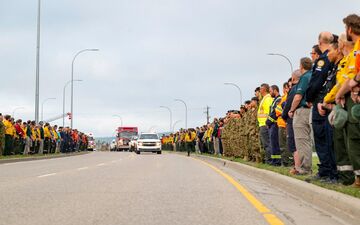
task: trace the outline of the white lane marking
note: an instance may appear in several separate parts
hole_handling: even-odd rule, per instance
[[[97,164],[97,166],[104,166],[106,164],[104,163],[99,163],[101,164]]]
[[[51,174],[47,174],[38,176],[38,178],[48,177],[49,176],[53,176],[57,174],[58,173],[49,173]]]
[[[90,168],[88,167],[83,167],[76,169],[80,171],[81,170],[85,170]]]

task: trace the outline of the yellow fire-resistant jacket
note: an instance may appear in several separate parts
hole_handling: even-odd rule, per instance
[[[14,136],[14,133],[13,126],[11,122],[5,119],[4,118],[3,123],[5,127],[5,134],[9,135]]]
[[[266,121],[270,112],[270,107],[273,101],[273,99],[270,94],[267,94],[262,100],[260,103],[258,111],[258,115],[257,116],[259,127],[265,126],[266,125]]]
[[[51,132],[50,131],[48,127],[44,127],[44,138],[52,138]]]
[[[338,65],[336,77],[336,84],[324,98],[324,102],[327,103],[332,103],[335,101],[335,97],[342,85],[348,78],[351,79],[356,75],[355,70],[355,57],[353,57],[354,52],[351,52],[350,54],[342,59]]]

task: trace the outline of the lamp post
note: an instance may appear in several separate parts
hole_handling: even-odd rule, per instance
[[[120,119],[121,123],[121,128],[123,125],[123,121],[121,116],[119,115],[113,115],[113,117],[116,117]]]
[[[241,106],[242,102],[242,93],[240,88],[237,84],[229,82],[225,82],[227,83],[224,83],[224,85],[230,85],[236,87],[238,89],[240,97],[240,103],[239,108]]]
[[[75,55],[72,61],[71,74],[71,128],[73,128],[74,115],[73,112],[73,84],[74,78],[73,80],[74,68],[74,63],[78,55],[79,55],[84,52],[91,51],[99,51],[99,49],[84,49],[80,51],[76,54]]]
[[[175,121],[172,127],[173,128],[172,132],[175,132],[175,127],[180,121],[181,123],[181,120],[177,120],[176,123]]]
[[[12,117],[15,118],[15,113],[16,111],[22,109],[26,109],[23,107],[17,107],[13,110],[12,115]]]
[[[69,81],[64,85],[63,92],[63,128],[65,125],[65,95],[66,87],[72,82],[71,80]],[[81,80],[75,79],[77,80],[72,80],[75,81],[83,81]]]
[[[291,69],[291,75],[293,72],[293,66],[291,60],[286,56],[282,54],[276,53],[269,53],[266,55],[273,56],[279,56],[287,60],[290,65]]]
[[[39,81],[40,59],[40,25],[41,7],[41,0],[38,0],[38,4],[37,23],[37,31],[36,58],[36,71],[35,98],[35,122],[38,123],[39,121]]]
[[[48,98],[44,100],[43,99],[41,110],[41,119],[43,122],[43,111],[44,103],[49,100],[54,100],[57,98]]]
[[[176,99],[173,101],[178,101],[183,103],[185,107],[185,129],[187,129],[187,117],[188,111],[187,104],[185,103],[186,102],[180,99]]]
[[[169,132],[171,132],[172,128],[172,112],[170,108],[166,106],[160,106],[160,108],[164,108],[168,110],[170,114],[170,125]]]

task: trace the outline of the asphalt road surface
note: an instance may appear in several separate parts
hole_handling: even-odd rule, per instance
[[[217,169],[201,161],[180,155],[165,153],[161,155],[151,154],[145,154],[137,155],[133,153],[115,152],[96,152],[90,154],[71,157],[46,160],[12,163],[0,165],[0,225],[7,225],[99,225],[118,225],[122,224],[147,225],[174,225],[178,224],[189,225],[272,224],[314,224],[319,225],[344,224],[340,220],[308,204],[285,192],[253,178],[248,174],[241,174],[226,168]],[[260,211],[265,208],[269,210]]]

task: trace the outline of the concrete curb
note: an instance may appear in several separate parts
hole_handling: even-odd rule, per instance
[[[49,159],[58,158],[62,158],[66,157],[82,155],[88,154],[91,152],[79,152],[77,153],[60,154],[52,155],[47,155],[35,157],[14,158],[8,159],[0,159],[0,164],[2,164],[18,162],[32,161]]]
[[[325,211],[329,212],[347,222],[353,224],[359,224],[360,218],[360,199],[338,192],[330,190],[290,177],[266,170],[257,168],[237,162],[233,162],[228,160],[201,155],[191,155],[194,157],[201,159],[219,168],[226,167],[245,174],[256,177],[297,197]],[[177,153],[182,155],[181,153]]]

